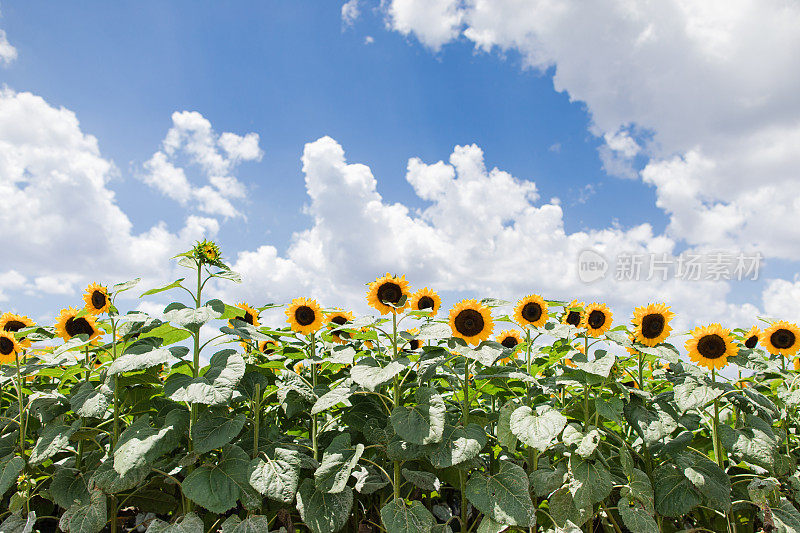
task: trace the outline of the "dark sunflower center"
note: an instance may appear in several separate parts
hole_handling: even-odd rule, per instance
[[[481,314],[477,311],[473,309],[466,309],[459,312],[454,321],[455,329],[462,335],[466,337],[472,337],[481,333],[484,328],[484,320]]]
[[[254,319],[253,315],[249,312],[246,312],[242,320],[251,325],[254,325]]]
[[[6,323],[3,329],[10,332],[16,332],[22,329],[26,325],[20,321],[13,320]]]
[[[295,312],[295,318],[298,324],[302,326],[306,326],[312,324],[315,320],[316,316],[314,310],[308,306],[303,305],[297,308]]]
[[[702,337],[698,340],[697,349],[700,355],[707,359],[716,359],[725,354],[726,348],[726,344],[722,337],[716,334],[710,334]]]
[[[409,346],[411,350],[415,350],[419,349],[421,343],[420,342],[418,339],[414,339],[410,341]]]
[[[580,312],[576,311],[569,311],[566,319],[566,323],[573,326],[579,326],[581,319]]]
[[[96,309],[102,309],[106,304],[107,299],[105,294],[101,291],[96,290],[92,292],[91,298],[92,306]]]
[[[263,345],[262,352],[265,354],[270,354],[274,352],[275,350],[275,345],[271,343],[267,342]]]
[[[0,354],[5,355],[5,356],[9,355],[13,352],[14,348],[14,343],[9,339],[5,337],[0,337]]]
[[[643,317],[641,326],[642,330],[642,335],[646,338],[651,339],[656,338],[663,333],[665,325],[665,320],[664,316],[658,313],[652,313],[654,314],[649,314]]]
[[[777,329],[770,337],[770,341],[773,346],[779,349],[786,349],[790,348],[794,345],[796,338],[795,334],[791,331],[786,329]]]
[[[604,325],[606,321],[606,317],[605,313],[599,310],[594,310],[589,313],[587,319],[587,323],[592,329],[596,329],[600,328]]]
[[[383,303],[397,304],[402,296],[402,290],[400,286],[393,282],[385,282],[378,288],[377,293],[378,300]]]
[[[521,314],[524,319],[529,322],[536,322],[541,318],[542,314],[542,309],[540,304],[533,302],[527,302],[523,308]]]
[[[337,316],[332,318],[330,322],[339,326],[343,325],[347,323],[347,319],[342,316]],[[343,338],[349,338],[349,334],[346,332],[339,329],[334,329],[333,334]]]
[[[758,341],[758,336],[754,335],[753,335],[746,339],[744,344],[747,348],[752,349],[757,345]]]
[[[422,296],[418,301],[418,310],[433,309],[435,303],[432,297],[426,296]]]
[[[518,341],[515,337],[511,336],[507,336],[501,341],[501,345],[507,348],[511,348],[515,347],[518,343]]]
[[[90,336],[95,332],[87,320],[83,317],[75,318],[73,317],[68,319],[65,326],[66,331],[70,337],[73,337],[80,334],[85,334]]]

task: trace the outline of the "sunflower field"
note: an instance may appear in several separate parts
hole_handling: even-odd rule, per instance
[[[324,533],[531,532],[800,532],[799,424],[800,374],[795,357],[800,347],[800,329],[793,323],[765,319],[747,332],[713,324],[687,332],[672,332],[673,314],[665,303],[645,303],[622,320],[601,303],[565,302],[530,294],[514,302],[493,299],[465,300],[445,311],[435,290],[412,290],[404,277],[387,274],[369,284],[365,299],[379,316],[359,316],[342,309],[322,309],[314,299],[298,297],[283,308],[286,319],[279,328],[261,325],[261,315],[280,306],[233,305],[203,296],[214,285],[241,281],[222,260],[216,244],[205,241],[176,258],[187,275],[164,287],[142,290],[136,280],[111,286],[89,285],[81,307],[62,309],[54,325],[36,324],[25,316],[5,312],[0,319],[0,533],[50,532],[247,533],[275,531]],[[173,300],[158,317],[117,308],[119,294],[170,294]],[[671,339],[686,349],[683,357]]]

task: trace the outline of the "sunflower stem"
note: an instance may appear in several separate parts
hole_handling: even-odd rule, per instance
[[[401,480],[401,464],[399,460],[394,460],[393,465],[393,478],[394,498],[399,500],[400,496]],[[396,310],[392,309],[392,338],[393,360],[396,360],[398,355],[397,336],[397,321]],[[393,380],[393,406],[395,410],[400,406],[400,385],[398,377],[396,375]]]
[[[199,377],[201,348],[200,343],[200,331],[198,327],[197,331],[193,331],[193,364],[192,368],[194,380]],[[195,301],[195,310],[200,308],[202,300],[202,289],[203,285],[202,276],[202,261],[196,258],[197,278],[196,293],[194,297]],[[188,451],[191,455],[194,449],[192,437],[192,431],[197,421],[199,411],[197,404],[192,403],[190,407],[190,419],[188,441]],[[187,499],[187,512],[192,512],[194,505],[192,501]],[[195,469],[191,465],[187,468],[189,474]]]
[[[253,448],[252,458],[256,458],[258,454],[259,448],[260,415],[261,401],[261,384],[256,382],[255,387],[254,403],[253,407],[254,425]]]
[[[314,361],[315,355],[315,335],[312,331],[310,339],[310,363],[312,375],[312,388],[316,391],[317,381],[317,367]],[[318,449],[317,434],[318,428],[317,426],[318,422],[316,414],[312,414],[312,425],[311,432],[313,456],[315,461],[318,461]]]
[[[22,384],[22,378],[20,370],[20,362],[18,352],[14,352],[16,367],[16,385],[19,405],[20,427],[20,455],[24,461],[23,472],[26,475],[25,479],[28,483],[27,473],[29,468],[28,461],[25,451],[26,421],[25,413],[24,394]],[[25,507],[26,517],[30,512],[30,490],[26,484],[25,497]]]

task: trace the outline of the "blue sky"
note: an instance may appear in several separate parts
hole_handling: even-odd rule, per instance
[[[637,299],[670,299],[687,308],[698,295],[708,302],[700,316],[744,318],[762,312],[800,315],[794,295],[799,293],[795,223],[773,233],[768,213],[788,213],[799,161],[788,152],[765,158],[757,148],[775,128],[790,124],[782,138],[792,140],[799,107],[785,96],[800,84],[796,75],[786,73],[797,39],[774,28],[781,5],[767,1],[755,18],[745,5],[727,11],[695,13],[684,5],[668,3],[671,10],[628,13],[626,3],[609,0],[593,11],[567,1],[562,12],[549,12],[546,3],[478,5],[442,0],[429,2],[349,0],[359,11],[352,25],[342,20],[342,2],[169,2],[103,3],[1,2],[0,26],[17,57],[0,62],[0,82],[10,91],[9,102],[27,91],[42,99],[32,106],[42,115],[61,108],[75,115],[72,134],[97,137],[99,161],[112,163],[96,193],[114,192],[104,209],[123,213],[98,215],[96,226],[130,220],[133,228],[107,242],[145,242],[157,262],[202,230],[182,232],[189,216],[202,216],[230,258],[257,280],[254,288],[280,300],[290,292],[285,288],[300,279],[299,292],[335,283],[343,288],[326,295],[331,301],[358,285],[355,279],[322,273],[348,267],[331,263],[339,252],[363,259],[370,251],[323,234],[327,223],[342,233],[357,219],[325,217],[336,197],[314,203],[303,179],[346,180],[359,172],[353,165],[333,176],[325,164],[304,174],[300,157],[323,147],[314,141],[329,135],[344,151],[347,162],[368,165],[383,201],[374,232],[395,202],[410,209],[408,218],[384,228],[391,238],[430,251],[455,242],[445,219],[458,216],[468,226],[473,208],[461,197],[468,188],[459,184],[437,199],[426,198],[405,176],[411,157],[428,164],[449,158],[456,145],[477,144],[488,172],[495,166],[513,176],[517,185],[535,181],[538,197],[513,207],[503,225],[480,235],[489,251],[469,252],[456,269],[429,256],[353,264],[353,273],[407,267],[418,275],[415,285],[438,284],[455,295],[552,289],[555,294],[607,300],[623,308]],[[235,205],[243,217],[231,218],[199,212],[193,203],[181,205],[144,181],[146,162],[160,149],[175,112],[198,111],[216,133],[256,134],[264,157],[233,163],[231,173],[248,191]],[[767,269],[759,282],[689,286],[652,283],[623,288],[610,282],[586,287],[570,273],[578,249],[589,247],[611,255],[624,251],[679,253],[687,248],[763,251]],[[62,273],[21,240],[13,263],[0,270],[0,293],[14,308],[14,294],[47,294],[40,306],[70,303],[84,280],[80,253],[65,259]],[[743,52],[755,36],[782,40],[785,51],[764,63]],[[170,272],[108,252],[109,274],[143,267],[153,280]],[[173,161],[195,186],[205,182],[203,171],[179,150]],[[1,123],[0,139],[13,148],[27,145],[19,129]],[[551,242],[538,237],[526,220],[565,231]],[[487,206],[486,225],[503,215],[503,198]],[[302,245],[321,242],[326,250],[318,265]],[[273,274],[282,262],[304,273],[298,278]],[[454,270],[480,281],[459,285],[449,276]],[[242,255],[266,246],[276,250],[259,251],[260,267]],[[167,235],[156,238],[147,233],[163,219]],[[430,167],[416,187],[436,179]],[[743,102],[755,102],[749,114],[740,116]],[[44,188],[54,177],[42,173],[38,182]],[[73,291],[53,289],[62,279]],[[607,159],[610,153],[623,170],[615,170]],[[26,172],[34,173],[34,159],[26,159]],[[743,81],[742,70],[755,72]],[[78,215],[64,212],[66,222]]]

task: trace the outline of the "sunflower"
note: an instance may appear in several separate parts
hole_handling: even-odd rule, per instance
[[[416,311],[430,311],[431,316],[436,315],[441,305],[441,300],[438,294],[426,287],[425,287],[412,294],[409,300],[411,310]]]
[[[257,327],[260,325],[259,318],[259,312],[255,309],[246,303],[242,302],[235,306],[245,313],[237,313],[236,319],[241,320],[252,326]],[[233,328],[234,326],[232,318],[229,322],[230,327]]]
[[[84,309],[88,312],[94,315],[99,315],[109,311],[111,303],[107,288],[101,285],[92,282],[86,289],[83,296],[83,299],[85,303]]]
[[[88,335],[90,341],[93,341],[102,334],[96,324],[96,320],[93,315],[88,314],[78,317],[79,311],[71,307],[61,310],[56,322],[55,328],[58,333],[66,342],[77,335]]]
[[[745,347],[751,349],[755,348],[758,343],[759,339],[760,331],[757,326],[752,326],[749,331],[745,334],[743,338]]]
[[[496,337],[497,342],[508,349],[514,350],[522,341],[520,334],[514,330],[505,330]],[[504,357],[499,360],[499,364],[506,364],[512,362],[512,357]]]
[[[204,240],[202,241],[198,241],[191,252],[194,257],[202,263],[219,265],[221,258],[220,248],[212,241]]]
[[[696,327],[691,334],[691,338],[686,341],[685,346],[690,359],[699,365],[712,369],[720,369],[727,365],[727,358],[736,355],[737,351],[729,330],[723,329],[720,324],[716,323],[703,327]]]
[[[518,324],[522,326],[531,325],[537,327],[541,327],[547,322],[548,316],[548,306],[544,299],[539,295],[533,294],[525,297],[518,301],[514,309],[514,318]]]
[[[567,367],[576,368],[576,364],[569,358],[565,358],[563,361],[564,363]]]
[[[374,348],[375,345],[372,340],[368,339],[362,339],[362,343],[366,348],[370,349]],[[367,333],[369,332],[369,328],[365,327],[360,328],[360,333]]]
[[[305,364],[301,361],[302,362],[298,362],[293,365],[293,369],[295,373],[300,374],[304,368]]]
[[[655,304],[652,303],[646,306],[637,307],[634,311],[632,322],[634,329],[633,333],[635,340],[648,347],[653,347],[665,340],[669,335],[672,329],[669,324],[674,315],[670,308],[663,303]]]
[[[13,333],[5,331],[0,331],[0,364],[7,364],[15,361],[15,354],[19,352],[21,348]]]
[[[345,344],[350,337],[350,333],[336,328],[354,320],[354,315],[350,312],[336,310],[336,311],[329,313],[325,316],[325,321],[327,324],[328,329],[332,330],[331,332],[332,340],[336,343],[341,344]]]
[[[368,304],[377,310],[382,314],[395,313],[399,313],[409,306],[408,297],[408,283],[403,276],[399,277],[393,276],[388,273],[386,275],[377,279],[373,282],[369,284],[369,289],[367,294]],[[402,307],[394,307],[386,304],[398,305],[404,296],[406,300]]]
[[[275,352],[279,347],[279,345],[277,341],[270,339],[271,340],[266,340],[258,342],[258,348],[260,352],[266,355],[269,355]]]
[[[765,346],[768,352],[774,355],[793,356],[797,353],[800,346],[800,328],[795,324],[784,321],[778,321],[773,323],[760,334],[760,343]]]
[[[582,323],[582,327],[586,329],[588,334],[592,336],[597,337],[601,335],[610,329],[612,321],[612,313],[605,304],[593,303],[585,307]]]
[[[0,331],[6,332],[15,333],[25,328],[31,327],[36,324],[26,316],[24,316],[8,312],[0,316]],[[17,340],[18,344],[23,348],[27,348],[31,346],[31,341],[24,337]]]
[[[575,327],[581,327],[583,315],[583,311],[584,303],[574,300],[564,307],[564,312],[561,318],[561,322],[564,324],[571,325]]]
[[[407,349],[414,351],[419,349],[422,343],[419,339],[413,338],[408,341],[408,345]],[[419,335],[419,328],[412,328],[406,331],[413,336]]]
[[[465,299],[452,308],[449,315],[449,322],[453,336],[461,338],[469,343],[477,345],[482,341],[488,338],[492,331],[494,324],[489,308],[479,303],[474,299]]]
[[[306,299],[301,297],[293,299],[286,311],[287,320],[293,331],[307,335],[317,331],[323,326],[323,314],[320,307],[315,300]]]

